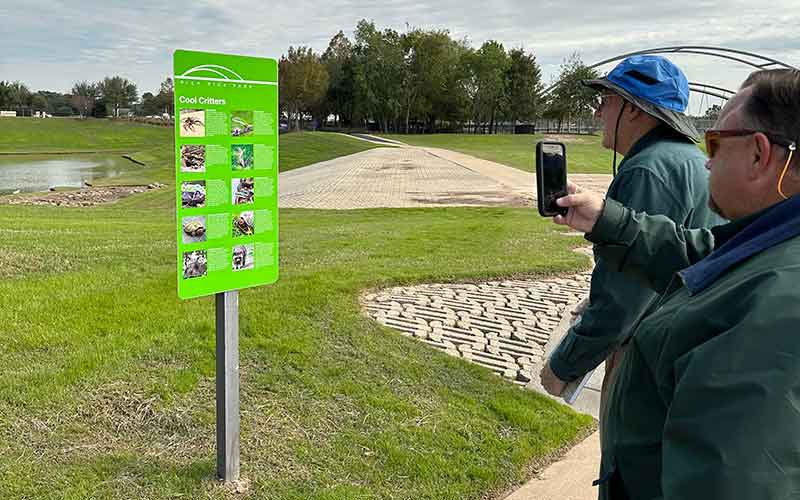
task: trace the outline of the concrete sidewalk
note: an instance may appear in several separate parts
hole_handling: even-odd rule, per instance
[[[573,448],[560,460],[552,464],[537,477],[509,495],[503,500],[595,500],[598,495],[598,489],[591,484],[597,478],[599,467],[600,448],[599,441],[599,433],[595,432],[582,442]]]

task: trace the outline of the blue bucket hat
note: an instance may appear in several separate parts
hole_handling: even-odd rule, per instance
[[[599,91],[607,89],[618,94],[647,113],[663,122],[682,135],[697,143],[699,134],[693,123],[685,113],[688,105],[689,93],[688,80],[682,71],[670,61],[662,56],[648,55],[636,55],[625,59],[619,64],[604,78],[582,81],[583,84]]]

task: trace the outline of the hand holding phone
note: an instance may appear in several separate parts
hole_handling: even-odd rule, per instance
[[[566,157],[566,148],[564,144],[559,142],[552,142],[542,141],[537,143],[536,150],[537,198],[539,213],[545,217],[552,217],[556,215],[566,215],[567,209],[557,205],[555,200],[567,194]]]

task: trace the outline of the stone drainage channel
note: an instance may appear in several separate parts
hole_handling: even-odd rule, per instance
[[[364,295],[361,302],[367,314],[380,323],[450,354],[483,366],[520,385],[526,385],[536,376],[535,367],[541,366],[547,343],[564,315],[572,310],[589,292],[590,272],[563,278],[555,278],[540,280],[516,280],[494,281],[478,284],[432,284],[393,288]]]

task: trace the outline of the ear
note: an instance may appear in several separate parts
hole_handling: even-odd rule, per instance
[[[751,162],[752,167],[750,171],[751,180],[755,180],[762,179],[771,181],[775,174],[770,168],[771,164],[775,158],[769,139],[762,133],[757,133],[753,135],[754,145]]]

